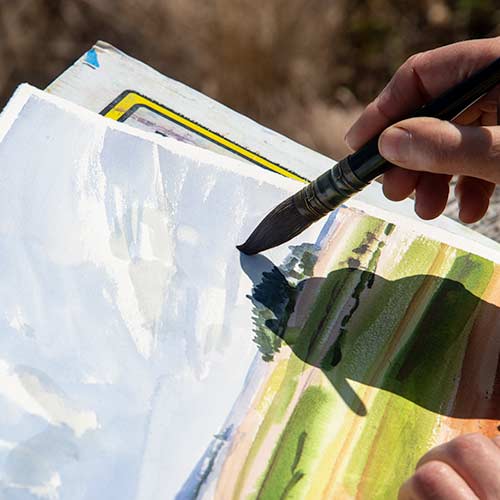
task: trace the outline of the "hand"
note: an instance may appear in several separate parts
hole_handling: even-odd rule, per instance
[[[385,158],[401,168],[394,168],[384,174],[383,187],[385,195],[393,201],[399,201],[407,197],[415,191],[415,210],[422,219],[432,219],[441,214],[446,206],[449,192],[449,183],[453,175],[458,176],[455,192],[460,208],[459,217],[463,222],[470,223],[481,219],[486,212],[496,184],[500,184],[500,132],[498,108],[500,88],[497,88],[470,107],[452,123],[431,118],[417,118],[400,121],[383,132],[379,140],[379,150]],[[402,65],[382,92],[365,110],[346,135],[346,143],[355,151],[371,138],[399,119],[488,64],[500,56],[500,38],[495,38],[462,42],[414,55]]]
[[[445,444],[436,447],[423,456],[417,465],[414,475],[401,487],[398,500],[493,500],[500,499],[500,436],[490,439],[480,434],[469,434],[457,438]]]

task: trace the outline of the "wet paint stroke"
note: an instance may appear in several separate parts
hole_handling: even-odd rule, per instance
[[[310,244],[304,244],[296,247],[291,247],[291,252],[284,264],[278,268],[270,263],[271,270],[262,273],[262,280],[253,288],[252,295],[248,297],[252,302],[253,306],[254,329],[255,335],[254,340],[258,347],[264,361],[272,361],[275,353],[279,352],[281,341],[285,333],[289,318],[294,310],[298,293],[303,284],[303,280],[312,275],[316,257],[317,248]]]

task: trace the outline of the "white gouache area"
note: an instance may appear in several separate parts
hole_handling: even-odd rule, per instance
[[[242,242],[266,212],[297,189],[297,183],[264,170],[252,170],[238,161],[114,122],[25,85],[19,89],[0,119],[0,426],[0,499],[143,499],[175,497],[231,410],[257,350],[252,340],[251,301],[252,276],[243,271],[235,245]],[[495,249],[412,221],[412,229],[500,262]],[[322,224],[316,224],[289,244],[315,241]],[[279,264],[288,252],[287,244],[265,253],[269,261]],[[405,225],[406,219],[361,205],[365,211]],[[246,260],[246,267],[261,272],[262,259]]]

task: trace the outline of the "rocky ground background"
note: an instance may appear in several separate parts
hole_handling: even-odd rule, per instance
[[[394,2],[387,0],[22,0],[0,0],[0,107],[4,104],[16,86],[24,80],[43,88],[98,39],[105,40],[172,77],[184,82],[266,125],[334,158],[340,158],[346,151],[342,136],[364,105],[374,97],[401,63],[413,53],[463,39],[500,35],[500,9],[495,8],[495,0],[409,0]],[[500,242],[500,190],[498,189],[487,217],[474,227]],[[456,213],[453,197],[447,210],[450,216]]]

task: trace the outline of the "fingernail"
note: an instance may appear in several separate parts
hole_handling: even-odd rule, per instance
[[[397,163],[405,163],[409,158],[411,134],[406,130],[398,127],[392,127],[382,133],[379,142],[379,149],[382,156],[388,160]]]
[[[352,150],[356,149],[353,147],[351,134],[352,130],[352,126],[348,131],[344,137],[344,140],[348,147]]]

